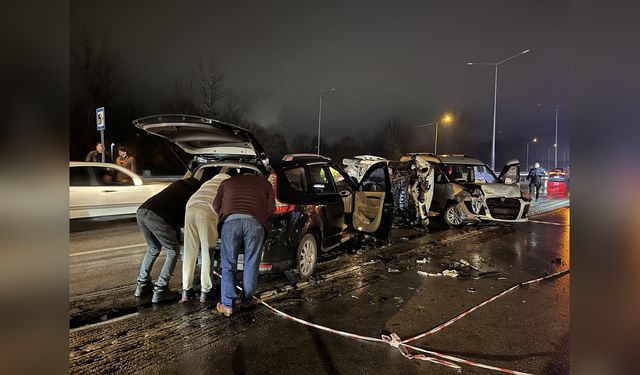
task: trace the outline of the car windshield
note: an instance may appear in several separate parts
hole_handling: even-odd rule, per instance
[[[454,182],[463,183],[496,183],[497,178],[490,168],[485,165],[450,164],[444,164],[444,169],[449,179]]]

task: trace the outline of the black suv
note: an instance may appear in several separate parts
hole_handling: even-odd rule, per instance
[[[382,162],[372,166],[359,182],[352,178],[336,163],[326,157],[313,154],[293,154],[285,156],[281,161],[269,163],[273,170],[269,178],[276,192],[276,215],[272,220],[272,230],[265,244],[260,270],[264,272],[282,271],[295,268],[302,279],[306,278],[313,273],[318,256],[338,247],[360,233],[366,233],[379,238],[386,238],[390,231],[393,212],[393,198],[390,192],[390,179],[386,163]]]

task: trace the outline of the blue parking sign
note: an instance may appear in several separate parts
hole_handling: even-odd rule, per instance
[[[104,107],[101,107],[96,109],[96,122],[97,130],[99,131],[104,130],[106,126],[105,111]]]

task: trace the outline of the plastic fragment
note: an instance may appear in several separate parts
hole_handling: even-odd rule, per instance
[[[458,271],[454,270],[444,270],[442,273],[443,276],[456,277],[460,276],[459,275]]]
[[[438,276],[442,276],[442,273],[430,273],[423,271],[417,271],[418,274],[422,276],[433,276],[437,277]]]
[[[418,259],[417,258],[416,263],[421,264],[425,264],[427,263],[427,259],[425,258],[421,258],[423,259]]]
[[[398,269],[392,268],[388,268],[388,272],[391,273],[399,273],[402,272]]]

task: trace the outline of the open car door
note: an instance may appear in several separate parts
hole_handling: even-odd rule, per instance
[[[386,162],[380,162],[370,167],[364,175],[358,186],[358,190],[355,194],[353,216],[353,226],[356,230],[368,233],[373,233],[377,231],[382,220],[384,204],[386,199],[390,193],[390,181],[388,169]]]
[[[507,185],[517,184],[519,180],[520,174],[520,162],[516,159],[511,159],[505,164],[499,177],[499,181]]]

